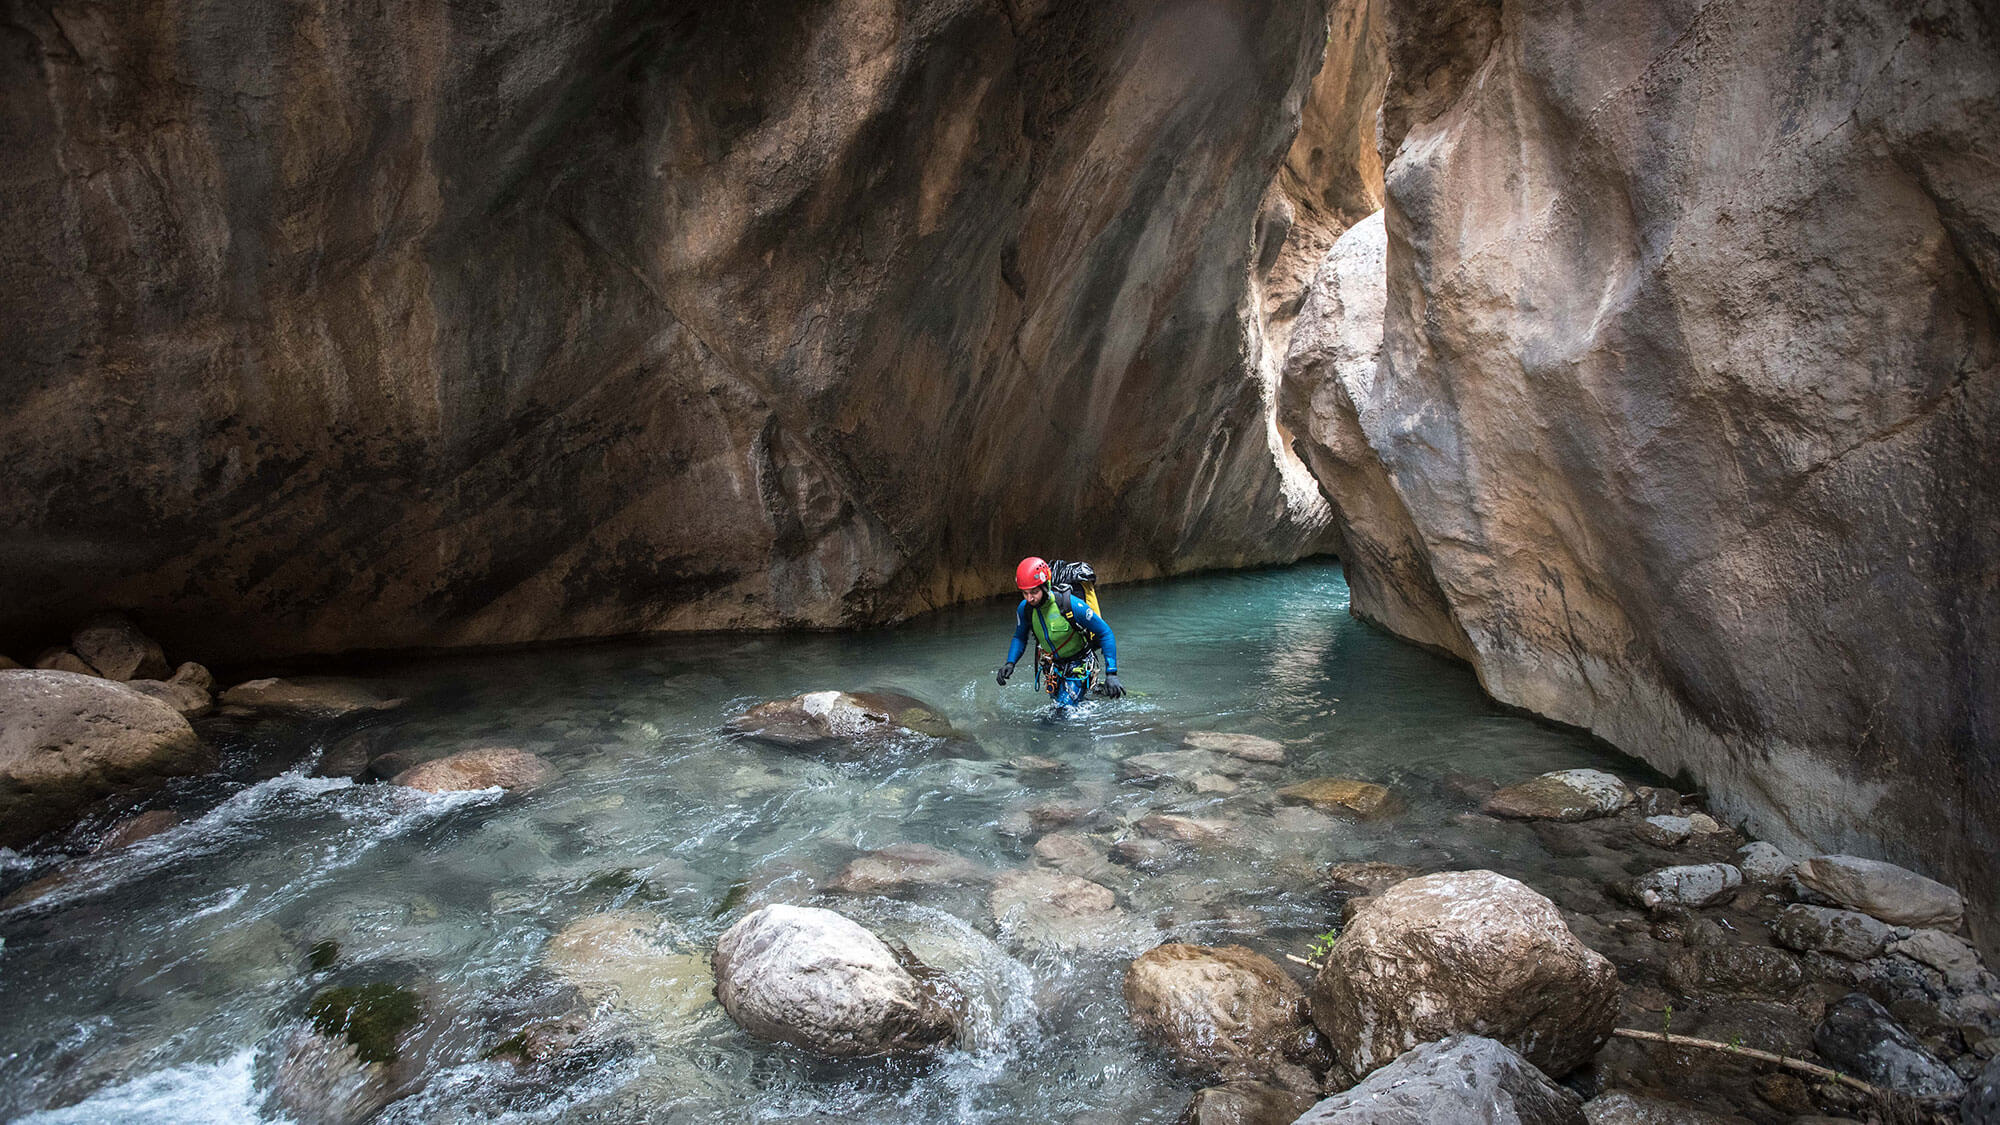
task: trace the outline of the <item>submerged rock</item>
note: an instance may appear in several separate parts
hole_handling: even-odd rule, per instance
[[[320,991],[307,1007],[307,1024],[291,1035],[273,1082],[273,1098],[298,1125],[358,1125],[393,1101],[414,1091],[424,1081],[414,1041],[422,1027],[423,1005],[416,992],[378,982],[357,987],[333,987]]]
[[[1392,885],[1354,917],[1325,959],[1312,990],[1312,1018],[1329,1039],[1336,1061],[1359,1078],[1419,1043],[1473,1030],[1519,1048],[1530,1061],[1559,1076],[1589,1058],[1608,1038],[1618,1013],[1619,985],[1613,965],[1574,937],[1552,902],[1520,883],[1487,870],[1422,876]]]
[[[1347,778],[1322,777],[1311,779],[1282,788],[1277,793],[1279,800],[1308,805],[1325,812],[1363,819],[1378,819],[1401,811],[1402,803],[1387,787]]]
[[[128,619],[120,615],[110,614],[97,617],[76,630],[71,639],[71,649],[105,678],[120,681],[139,679],[160,680],[169,675],[169,666],[160,645],[142,632]]]
[[[831,1057],[864,1057],[906,1054],[929,1050],[954,1040],[960,1023],[951,986],[906,954],[901,955],[859,924],[830,910],[772,904],[747,915],[720,938],[713,957],[717,997],[725,1010],[745,1031],[764,1039],[788,1043]]]
[[[897,739],[916,735],[934,739],[961,739],[961,735],[940,712],[919,700],[894,692],[863,692],[821,691],[757,705],[728,722],[725,729],[761,742],[791,750],[846,756],[862,755]]]
[[[1183,748],[1213,752],[1251,762],[1281,764],[1285,761],[1285,750],[1282,744],[1270,739],[1246,734],[1198,731],[1187,734],[1182,741]]]
[[[548,783],[555,775],[555,769],[537,755],[509,747],[489,747],[463,751],[425,762],[398,773],[391,780],[395,784],[435,793],[482,790],[496,787],[518,792],[532,790]]]
[[[1587,1125],[1580,1097],[1555,1083],[1515,1051],[1492,1039],[1474,1035],[1457,1035],[1413,1048],[1373,1072],[1357,1086],[1316,1103],[1295,1125],[1542,1125]]]
[[[1422,874],[1418,869],[1403,865],[1377,861],[1335,863],[1324,872],[1329,892],[1348,898],[1375,896],[1395,885]]]
[[[1793,903],[1781,911],[1772,923],[1773,936],[1779,944],[1801,952],[1825,953],[1856,962],[1880,955],[1893,936],[1893,927],[1861,912]]]
[[[143,789],[169,778],[215,768],[215,752],[202,744],[185,718],[169,706],[124,685],[92,675],[42,670],[0,671],[0,846],[22,846],[43,833],[68,825],[88,803],[115,792]]]
[[[399,706],[405,701],[372,684],[347,677],[262,678],[237,684],[222,693],[219,701],[225,705],[321,716],[336,716],[360,711],[388,709]]]
[[[1124,980],[1123,997],[1140,1036],[1166,1052],[1182,1070],[1202,1080],[1266,1079],[1294,1089],[1317,1090],[1317,1079],[1303,1063],[1312,1057],[1313,1028],[1304,1014],[1305,991],[1273,961],[1241,945],[1211,947],[1174,943],[1155,947],[1134,960]]]
[[[992,877],[992,872],[983,865],[969,859],[921,843],[900,843],[859,857],[848,863],[827,886],[828,891],[850,894],[897,895],[936,887],[982,882]]]
[[[1963,900],[1956,890],[1902,867],[1882,861],[1847,855],[1820,855],[1802,862],[1794,872],[1800,883],[1825,897],[1893,924],[1949,929],[1956,929],[1963,917]]]
[[[1570,822],[1611,815],[1637,800],[1623,781],[1613,775],[1595,769],[1569,769],[1550,772],[1500,790],[1487,800],[1483,810],[1492,815],[1516,819],[1542,819]]]
[[[1290,1125],[1314,1104],[1314,1095],[1262,1082],[1239,1081],[1202,1089],[1195,1093],[1175,1125]]]
[[[180,813],[170,809],[154,809],[123,819],[111,827],[93,850],[93,854],[103,854],[124,848],[143,840],[170,830],[181,823],[182,817]]]
[[[1116,894],[1109,887],[1081,877],[1043,868],[1030,868],[1002,874],[988,896],[988,907],[996,925],[1010,940],[1026,949],[1107,952],[1114,949],[1147,948],[1159,941],[1152,925],[1118,907]]]
[[[1820,1055],[1841,1068],[1876,1085],[1917,1098],[1957,1101],[1967,1093],[1965,1081],[1918,1043],[1879,1003],[1867,996],[1853,992],[1832,1006],[1814,1034],[1814,1046]]]
[[[1119,763],[1119,775],[1122,780],[1148,784],[1171,780],[1193,785],[1197,779],[1209,775],[1238,779],[1248,772],[1250,763],[1206,750],[1187,749],[1131,755]]]
[[[1200,847],[1235,843],[1240,833],[1239,825],[1231,821],[1215,818],[1199,818],[1170,814],[1151,814],[1136,821],[1132,827],[1142,835],[1170,843]]]
[[[588,916],[571,923],[549,940],[542,952],[543,964],[588,999],[606,1001],[662,1029],[683,1025],[715,1001],[716,993],[710,958],[686,948],[666,919],[637,912],[616,911]]]

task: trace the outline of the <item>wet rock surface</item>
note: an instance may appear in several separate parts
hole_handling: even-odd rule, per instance
[[[858,757],[899,739],[955,739],[958,734],[944,715],[921,701],[899,693],[819,691],[789,699],[760,704],[731,720],[726,728],[754,740],[790,750],[842,757]]]
[[[1580,1097],[1555,1083],[1514,1051],[1491,1039],[1468,1035],[1459,1035],[1413,1048],[1371,1074],[1357,1086],[1319,1102],[1297,1120],[1297,1125],[1426,1125],[1446,1121],[1477,1125],[1584,1125],[1585,1118]]]
[[[1779,944],[1800,952],[1825,953],[1855,961],[1861,961],[1879,955],[1894,936],[1892,927],[1865,914],[1803,904],[1792,904],[1781,911],[1773,923],[1773,935]]]
[[[1205,1088],[1196,1092],[1175,1125],[1290,1125],[1315,1103],[1315,1095],[1265,1083],[1244,1081]]]
[[[1305,991],[1273,961],[1243,946],[1209,947],[1175,943],[1156,947],[1135,959],[1126,975],[1122,991],[1130,1015],[1142,1037],[1163,1050],[1186,1073],[1204,1080],[1259,1080],[1302,1091],[1316,1091],[1320,1080],[1307,1065],[1314,1060],[1316,1037],[1305,1012]]]
[[[1530,820],[1578,821],[1609,815],[1633,803],[1637,799],[1619,778],[1599,770],[1573,769],[1552,772],[1500,789],[1485,803],[1484,810],[1491,815]]]
[[[500,788],[517,792],[526,792],[547,784],[558,774],[552,765],[536,755],[512,747],[490,747],[462,751],[423,763],[393,775],[394,784],[436,793]]]
[[[759,1038],[788,1043],[832,1057],[885,1056],[925,1051],[953,1041],[960,1022],[950,984],[907,955],[900,955],[859,924],[829,910],[773,904],[752,913],[731,927],[718,941],[713,960],[717,998],[736,1023]]]
[[[904,843],[869,853],[850,861],[826,888],[837,893],[897,895],[932,888],[981,882],[993,878],[993,873],[979,863],[929,845]]]
[[[1395,815],[1403,805],[1387,787],[1346,778],[1323,777],[1306,780],[1278,790],[1277,797],[1281,801],[1308,805],[1327,812],[1364,819],[1374,819]]]
[[[1337,1063],[1356,1077],[1365,1076],[1416,1044],[1473,1030],[1518,1047],[1551,1074],[1565,1074],[1597,1052],[1616,1020],[1620,985],[1613,964],[1577,940],[1552,902],[1517,881],[1486,870],[1423,876],[1393,885],[1357,914],[1328,953],[1312,989],[1312,1018],[1327,1038]]]
[[[213,768],[216,755],[198,739],[187,720],[170,706],[126,686],[93,675],[43,670],[0,671],[0,845],[20,846],[49,831],[68,825],[87,804],[112,793],[144,790],[167,779]]]
[[[389,709],[400,705],[402,701],[376,685],[364,681],[334,677],[300,677],[284,678],[266,677],[236,684],[222,693],[219,701],[223,705],[320,716],[335,716],[364,711]]]

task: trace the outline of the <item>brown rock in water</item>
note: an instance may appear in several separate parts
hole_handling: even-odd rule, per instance
[[[1264,1080],[1297,1090],[1317,1091],[1318,1081],[1304,1063],[1311,1060],[1315,1037],[1305,1013],[1305,991],[1273,961],[1241,945],[1213,947],[1174,943],[1153,948],[1132,962],[1123,983],[1123,996],[1132,1019],[1142,1038],[1165,1051],[1181,1069],[1201,1080]]]
[[[518,792],[532,790],[548,783],[556,774],[554,768],[538,756],[515,748],[493,747],[462,751],[417,765],[395,775],[391,780],[395,784],[435,793],[482,790],[496,787]]]
[[[1195,1093],[1175,1125],[1290,1125],[1315,1102],[1315,1095],[1262,1082],[1242,1081],[1205,1088]]]
[[[1337,863],[1326,869],[1324,876],[1328,889],[1345,897],[1361,897],[1377,895],[1395,885],[1422,874],[1418,869],[1404,865],[1375,861]]]
[[[242,682],[221,693],[220,702],[226,705],[311,715],[331,716],[369,710],[391,709],[405,702],[372,683],[347,678],[311,676],[288,678],[263,678]]]
[[[1592,769],[1569,769],[1549,772],[1499,790],[1484,804],[1484,811],[1491,815],[1516,819],[1572,822],[1610,815],[1633,803],[1635,796],[1615,775]]]
[[[901,693],[821,691],[757,705],[726,723],[726,730],[785,749],[847,757],[864,755],[899,737],[917,736],[940,739],[960,738],[948,719],[927,704]]]
[[[1499,701],[1584,728],[1665,769],[1690,771],[1719,815],[1795,855],[1835,849],[1915,861],[1976,897],[1990,933],[2000,902],[2000,760],[1962,732],[1993,729],[1994,678],[1972,654],[2000,651],[2000,603],[1990,577],[2000,541],[2000,261],[2000,182],[1993,174],[2000,26],[1964,0],[1924,9],[1878,0],[1810,6],[1763,0],[1704,10],[1624,0],[1578,8],[1505,9],[1480,0],[1379,8],[1392,66],[1382,117],[1387,193],[1381,256],[1337,284],[1326,264],[1293,331],[1280,420],[1337,503],[1354,614],[1467,658]],[[1357,297],[1384,292],[1379,363],[1372,360]],[[1661,45],[1697,39],[1716,48],[1674,53]]]
[[[829,0],[793,8],[530,4],[497,19],[451,7],[294,13],[252,5],[38,9],[18,21],[9,186],[0,208],[18,266],[0,279],[0,327],[23,395],[0,414],[0,448],[18,452],[0,486],[0,542],[13,543],[0,636],[54,628],[114,594],[164,640],[223,660],[302,652],[530,642],[649,629],[829,627],[875,622],[1007,588],[1010,541],[1064,542],[1121,578],[1297,558],[1325,547],[1326,502],[1273,452],[1252,330],[1252,231],[1324,54],[1324,0],[1009,6],[962,0],[905,9]],[[1373,114],[1354,104],[1329,168],[1373,150]],[[1051,403],[1091,404],[1058,431],[1041,412]]]
[[[160,644],[144,634],[127,618],[116,614],[98,616],[75,631],[71,639],[71,649],[105,678],[121,681],[138,679],[159,680],[168,676],[170,668]]]
[[[1391,886],[1349,922],[1325,960],[1312,989],[1312,1018],[1327,1037],[1337,1063],[1358,1079],[1417,1045],[1458,1032],[1474,1031],[1516,1048],[1540,1069],[1558,1077],[1588,1059],[1607,1039],[1618,1015],[1619,983],[1612,963],[1579,942],[1550,901],[1518,882],[1487,870],[1421,876]]]
[[[1344,778],[1323,777],[1308,780],[1280,789],[1277,794],[1280,800],[1308,805],[1326,812],[1363,819],[1375,819],[1396,814],[1402,810],[1402,803],[1393,792],[1381,785]]]
[[[1194,846],[1221,845],[1231,843],[1238,834],[1238,826],[1230,821],[1213,818],[1198,818],[1169,814],[1150,814],[1134,823],[1133,828],[1144,836],[1170,843]]]
[[[120,849],[177,827],[183,819],[179,812],[169,809],[153,809],[121,820],[108,831],[93,850],[93,854],[103,854]]]
[[[981,882],[992,877],[992,872],[979,863],[928,845],[902,842],[867,854],[849,862],[826,888],[837,893],[893,895],[934,887]]]
[[[1285,761],[1285,750],[1282,744],[1270,739],[1245,734],[1221,732],[1191,732],[1184,737],[1182,745],[1186,749],[1203,750],[1257,763],[1280,764]]]
[[[185,719],[169,706],[118,683],[92,675],[42,670],[0,671],[0,846],[18,847],[51,830],[65,826],[90,802],[114,792],[143,790],[171,777],[215,768],[214,751],[201,743]]]

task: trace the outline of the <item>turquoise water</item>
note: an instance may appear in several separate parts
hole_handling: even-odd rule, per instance
[[[1509,780],[1580,764],[1636,772],[1580,736],[1499,712],[1466,670],[1354,621],[1339,567],[1329,563],[1106,589],[1104,610],[1119,639],[1126,700],[1093,703],[1056,722],[1025,671],[1004,691],[991,681],[1012,627],[1011,606],[993,602],[939,613],[898,628],[848,634],[704,637],[424,662],[360,670],[409,700],[393,712],[303,724],[220,716],[201,724],[223,749],[225,772],[161,795],[187,822],[124,852],[72,865],[67,883],[37,904],[0,913],[0,1115],[42,1121],[282,1120],[271,1094],[279,1061],[312,993],[328,983],[397,982],[423,994],[429,1029],[413,1052],[429,1080],[380,1121],[1173,1121],[1193,1088],[1132,1035],[1119,990],[1129,959],[1160,940],[1247,944],[1274,957],[1304,950],[1333,917],[1317,873],[1334,860],[1383,859],[1435,868],[1555,869],[1530,830],[1472,815],[1451,774]],[[703,968],[716,936],[757,904],[777,900],[832,906],[895,938],[960,982],[970,1004],[963,1042],[930,1067],[824,1063],[747,1037],[715,1006]],[[1101,853],[1148,813],[1177,812],[1229,822],[1228,839],[1161,873],[1093,861],[1087,873],[1119,894],[1119,916],[1075,941],[993,918],[981,884],[890,898],[823,895],[822,888],[859,852],[904,842],[928,843],[1002,872],[1036,863],[1030,807],[1075,805],[1097,818],[1079,827]],[[944,710],[980,747],[959,758],[917,739],[860,762],[829,763],[724,736],[722,723],[753,703],[827,688],[901,690]],[[380,751],[510,745],[544,756],[561,776],[533,794],[430,794],[313,774],[357,739]],[[1120,781],[1122,758],[1174,748],[1192,730],[1256,733],[1284,744],[1286,763],[1213,787]],[[1406,808],[1386,821],[1358,824],[1274,802],[1276,787],[1325,774],[1389,785]],[[585,1012],[591,1047],[566,1065],[539,1070],[485,1055],[539,1013]],[[51,871],[51,860],[5,856],[9,887]],[[1060,760],[1060,774],[1017,769],[1023,754]],[[308,968],[313,946],[338,943],[331,969]]]

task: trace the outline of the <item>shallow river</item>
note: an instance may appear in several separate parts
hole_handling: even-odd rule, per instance
[[[1192,1089],[1132,1035],[1119,989],[1129,959],[1163,939],[1247,944],[1271,956],[1302,953],[1333,918],[1314,873],[1332,861],[1361,858],[1526,873],[1550,863],[1530,831],[1480,818],[1448,779],[1460,772],[1508,782],[1548,769],[1594,764],[1644,778],[1585,738],[1503,713],[1483,698],[1469,672],[1354,621],[1337,565],[1310,565],[1105,590],[1104,610],[1118,637],[1127,696],[1053,721],[1026,668],[1004,691],[991,681],[1012,627],[1011,607],[994,602],[940,613],[898,628],[838,635],[702,637],[439,661],[369,670],[409,702],[392,712],[302,724],[219,716],[199,724],[224,750],[223,774],[185,783],[154,801],[189,814],[179,828],[73,868],[70,880],[38,904],[0,914],[0,1116],[37,1122],[281,1120],[269,1094],[284,1046],[317,988],[385,981],[417,989],[432,1020],[419,1050],[429,1082],[379,1121],[1172,1121]],[[748,1038],[714,1004],[704,967],[715,938],[754,905],[775,900],[836,905],[957,979],[971,1006],[961,1046],[927,1068],[824,1064]],[[1122,915],[1076,942],[994,919],[979,885],[904,899],[814,897],[856,854],[902,842],[926,842],[1003,871],[1035,862],[1028,808],[1053,802],[1098,812],[1083,828],[1108,845],[1148,812],[1182,812],[1234,822],[1229,841],[1156,875],[1106,862],[1090,874],[1117,891]],[[730,738],[719,727],[749,704],[811,690],[867,687],[899,690],[939,706],[980,746],[966,758],[917,742],[857,763],[824,762]],[[424,793],[313,775],[333,746],[358,737],[377,750],[517,746],[549,759],[561,778],[530,795]],[[1120,781],[1121,758],[1174,748],[1188,730],[1247,732],[1281,741],[1287,762],[1233,779],[1234,793]],[[598,1047],[563,1068],[525,1071],[490,1052],[527,1021],[578,996],[594,1006]],[[1389,820],[1357,824],[1273,802],[1275,787],[1326,774],[1387,784],[1407,807]],[[45,873],[51,862],[0,852],[10,887]],[[1023,772],[1013,758],[1053,757],[1066,771]],[[646,941],[590,943],[638,926]],[[311,969],[315,945],[334,962]]]

